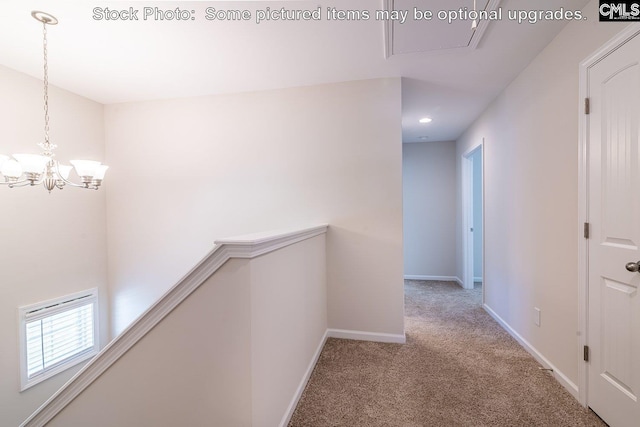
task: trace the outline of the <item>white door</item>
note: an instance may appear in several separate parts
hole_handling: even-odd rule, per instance
[[[463,273],[463,289],[474,289],[473,268],[474,253],[473,220],[473,214],[474,210],[473,201],[473,160],[472,155],[473,151],[462,156],[463,173],[463,228],[463,248],[464,252],[463,257],[464,268]]]
[[[640,426],[640,309],[640,273],[627,271],[626,263],[640,261],[640,150],[639,141],[640,119],[640,36],[636,36],[591,68],[587,77],[591,111],[588,119],[589,181],[589,219],[591,230],[589,242],[588,305],[588,344],[590,348],[590,358],[588,366],[588,402],[590,407],[613,427]]]
[[[475,218],[476,208],[482,208],[474,206],[474,178],[477,174],[474,171],[474,156],[478,155],[482,156],[483,145],[479,145],[466,153],[462,156],[462,168],[463,182],[462,186],[463,196],[463,266],[463,288],[468,289],[474,289],[474,280],[475,276],[474,271],[474,262],[477,257],[475,251],[476,221],[480,221],[482,218]]]

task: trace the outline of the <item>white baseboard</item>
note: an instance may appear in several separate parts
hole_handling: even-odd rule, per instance
[[[328,337],[366,341],[370,341],[390,343],[398,343],[403,344],[406,342],[406,338],[404,334],[399,334],[377,333],[359,331],[336,329],[328,329]]]
[[[300,399],[304,391],[312,373],[316,365],[325,343],[329,335],[329,330],[326,330],[317,348],[293,397],[280,423],[280,427],[283,427],[288,425]]]
[[[440,276],[418,275],[404,275],[404,279],[409,280],[418,280],[441,281],[451,281],[458,282],[458,284],[462,285],[462,280],[455,276]]]
[[[579,401],[579,390],[578,386],[559,370],[534,347],[513,329],[496,313],[487,305],[483,304],[485,310],[504,329],[528,352],[546,369],[552,369],[554,377],[571,395]]]
[[[483,280],[483,278],[481,277],[474,277],[474,282],[482,282]]]
[[[320,342],[290,403],[279,425],[283,427],[288,425],[294,412],[320,356],[326,341],[329,337],[367,341],[371,341],[391,343],[399,343],[403,344],[407,341],[404,334],[400,335],[383,333],[375,333],[358,331],[335,329],[327,329]]]

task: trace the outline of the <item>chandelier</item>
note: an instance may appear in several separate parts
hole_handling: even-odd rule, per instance
[[[55,17],[47,13],[39,11],[32,11],[31,16],[43,24],[44,92],[44,141],[37,145],[42,148],[42,154],[13,154],[13,158],[0,154],[0,172],[4,178],[4,182],[0,181],[0,184],[6,185],[10,188],[25,186],[35,186],[41,184],[50,192],[55,188],[61,189],[67,185],[81,188],[97,190],[101,184],[108,166],[104,165],[97,161],[87,160],[71,160],[70,162],[73,166],[64,165],[55,160],[53,151],[58,147],[50,142],[49,133],[48,77],[47,42],[47,25],[55,25],[59,22]],[[75,183],[69,180],[69,174],[73,168],[80,179],[82,183]]]

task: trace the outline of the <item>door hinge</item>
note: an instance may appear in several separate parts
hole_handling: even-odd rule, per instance
[[[586,344],[583,348],[583,358],[585,362],[588,362],[589,360],[589,348]]]
[[[590,225],[588,222],[585,222],[584,225],[584,237],[585,239],[589,239]]]
[[[588,115],[590,114],[590,98],[585,98],[585,114]]]

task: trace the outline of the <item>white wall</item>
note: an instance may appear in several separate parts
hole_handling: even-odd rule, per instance
[[[279,425],[318,349],[327,330],[326,243],[325,234],[251,260],[251,326],[252,418],[254,427]]]
[[[456,230],[456,146],[455,142],[424,142],[418,143],[403,144],[403,202],[404,236],[404,275],[411,277],[456,277]]]
[[[588,21],[570,23],[548,46],[502,93],[457,142],[458,156],[485,139],[485,303],[545,357],[572,382],[577,383],[581,351],[578,344],[578,301],[577,246],[579,235],[577,196],[578,110],[582,103],[578,98],[578,65],[583,59],[624,28],[624,24],[598,23],[597,1],[591,1],[584,9]],[[534,326],[533,306],[541,308],[541,327]],[[461,247],[461,226],[458,226],[458,242]],[[461,274],[463,264],[459,261],[457,270]],[[458,188],[458,202],[461,207],[461,192]],[[458,208],[458,224],[462,224]]]
[[[202,426],[209,425],[232,426],[251,426],[251,270],[249,260],[231,259],[223,266],[67,406],[47,425],[52,427],[89,426]]]
[[[73,401],[47,425],[54,426],[242,426],[268,427],[280,425],[324,338],[327,328],[325,235],[320,235],[252,259],[231,259],[206,281]]]
[[[400,79],[382,79],[251,93],[112,105],[105,107],[107,158],[112,167],[108,191],[109,280],[113,307],[112,327],[117,334],[210,250],[215,238],[319,222],[330,223],[327,241],[329,327],[333,328],[403,335],[401,119]]]
[[[106,240],[105,191],[90,191],[68,188],[48,194],[44,187],[11,189],[0,186],[0,202],[3,208],[3,219],[0,223],[0,234],[2,241],[2,255],[0,259],[0,340],[3,344],[0,354],[0,425],[16,426],[36,409],[81,366],[73,368],[20,393],[17,308],[98,286],[100,294],[101,332],[104,339],[108,337],[106,270]],[[42,150],[35,144],[43,141],[42,81],[0,66],[0,115],[2,122],[0,129],[0,153],[8,155],[21,152],[38,153]],[[99,104],[50,86],[51,141],[59,146],[56,158],[64,163],[73,158],[104,159],[103,107]]]

